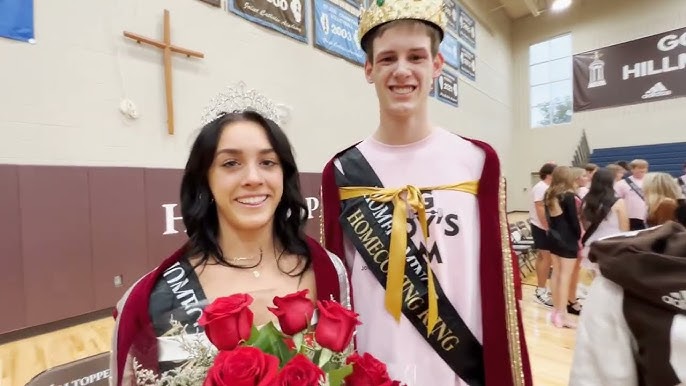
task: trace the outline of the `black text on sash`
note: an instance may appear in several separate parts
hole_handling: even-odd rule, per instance
[[[402,312],[431,346],[461,379],[473,386],[485,385],[485,377],[482,346],[468,328],[446,296],[436,278],[439,318],[434,330],[427,337],[428,301],[428,291],[425,259],[418,258],[410,265],[406,263],[403,291]],[[390,227],[393,210],[393,204],[370,201],[364,198],[356,198],[343,201],[340,222],[345,233],[381,285],[385,288],[386,283],[390,241]],[[336,178],[338,187],[351,186],[382,187],[382,183],[359,151],[355,147],[346,152],[340,159],[345,174],[337,173]]]

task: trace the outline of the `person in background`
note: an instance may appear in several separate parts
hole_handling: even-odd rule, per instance
[[[682,190],[674,180],[672,176],[666,173],[656,172],[654,173],[648,173],[645,178],[644,187],[647,209],[647,215],[646,224],[651,227],[663,224],[668,221],[676,221],[686,225],[686,204]]]
[[[686,228],[674,222],[668,222],[662,226],[635,232],[630,232],[594,242],[590,249],[589,258],[598,264],[601,275],[594,280],[580,318],[570,376],[569,386],[637,386],[641,385],[664,386],[686,385],[686,302],[684,298],[686,286]]]
[[[593,163],[589,163],[585,165],[584,168],[588,174],[589,184],[590,186],[590,181],[593,176],[598,169],[598,165],[597,165]]]
[[[576,191],[577,196],[579,200],[578,204],[580,205],[581,199],[588,193],[590,181],[590,175],[588,171],[584,168],[578,167],[573,167],[572,170],[575,180],[575,185],[577,186]]]
[[[616,164],[624,169],[624,176],[632,175],[631,174],[631,165],[625,161],[619,161]]]
[[[553,270],[551,283],[554,307],[551,316],[551,320],[554,326],[560,328],[566,327],[573,328],[577,326],[568,316],[568,302],[570,283],[577,260],[581,230],[577,209],[574,178],[571,168],[566,166],[559,166],[553,171],[551,183],[544,196],[544,203],[549,226],[548,235],[550,242],[550,250],[553,263]]]
[[[630,221],[630,229],[635,230],[644,229],[647,211],[643,189],[643,183],[644,177],[648,171],[649,166],[648,162],[642,159],[635,159],[630,163],[631,175],[624,178],[616,183],[614,189],[618,197],[625,200]]]
[[[626,172],[624,168],[619,165],[615,164],[607,164],[606,169],[610,170],[613,174],[615,183],[616,182],[620,181],[624,178],[625,172]]]
[[[545,193],[549,186],[552,179],[552,174],[556,166],[554,163],[546,163],[540,168],[539,173],[540,181],[534,185],[531,191],[531,202],[529,213],[532,235],[534,242],[534,247],[537,251],[536,271],[537,275],[537,287],[535,291],[535,301],[548,307],[552,307],[552,303],[551,292],[548,287],[547,283],[552,263],[550,252],[550,243],[547,233],[548,225],[545,214],[544,199]]]
[[[684,174],[676,179],[676,181],[680,187],[684,195],[686,196],[686,162],[683,166],[683,168]]]
[[[572,314],[577,315],[581,312],[581,305],[579,297],[583,297],[586,293],[582,290],[580,294],[577,294],[581,261],[582,261],[581,250],[581,239],[579,239],[579,252],[577,256],[577,260],[572,275],[570,282],[567,311]],[[577,213],[580,213],[582,204],[582,200],[589,190],[588,186],[589,182],[588,173],[585,168],[573,167],[571,170],[573,176],[576,196],[575,199]],[[581,236],[583,238],[583,226]]]
[[[589,249],[593,242],[602,238],[629,230],[629,221],[624,200],[617,198],[613,187],[616,173],[608,168],[600,168],[593,176],[589,192],[584,198],[581,210],[581,222],[585,232],[582,238],[582,248],[581,253],[582,259],[581,266],[591,272],[592,278],[598,273],[596,264],[591,263],[588,258]]]

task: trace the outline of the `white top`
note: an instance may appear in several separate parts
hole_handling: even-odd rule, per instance
[[[545,181],[541,180],[536,184],[533,187],[531,191],[531,196],[532,200],[530,204],[529,216],[532,224],[533,224],[539,228],[543,228],[543,226],[539,220],[538,215],[536,209],[536,202],[542,202],[544,198],[545,193],[549,186]]]
[[[635,340],[623,315],[624,288],[599,275],[593,282],[580,317],[576,340],[576,346],[571,370],[569,386],[638,386],[638,376],[634,358],[636,347]],[[672,321],[670,363],[682,385],[686,385],[686,315],[676,315]]]

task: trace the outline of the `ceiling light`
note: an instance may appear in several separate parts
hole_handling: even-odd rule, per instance
[[[573,0],[555,0],[551,6],[551,10],[555,12],[561,11],[567,8],[571,5],[572,1]]]

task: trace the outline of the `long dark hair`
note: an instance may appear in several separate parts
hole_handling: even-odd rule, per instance
[[[279,126],[274,122],[255,112],[245,111],[222,115],[202,128],[193,145],[186,166],[181,185],[181,213],[188,237],[186,257],[197,256],[201,258],[196,266],[204,264],[211,258],[221,265],[239,268],[245,268],[230,264],[225,258],[218,241],[218,219],[217,208],[213,201],[208,179],[208,173],[214,159],[220,137],[225,127],[235,122],[246,121],[254,122],[263,127],[270,143],[276,154],[283,170],[283,193],[274,215],[273,228],[274,234],[286,252],[305,258],[305,264],[298,275],[304,272],[310,267],[311,257],[305,238],[304,228],[307,218],[307,207],[300,189],[299,174],[289,140]]]
[[[614,188],[615,173],[607,168],[599,168],[593,175],[589,191],[585,196],[583,200],[582,219],[585,223],[591,223],[600,222],[604,220],[616,200]]]

